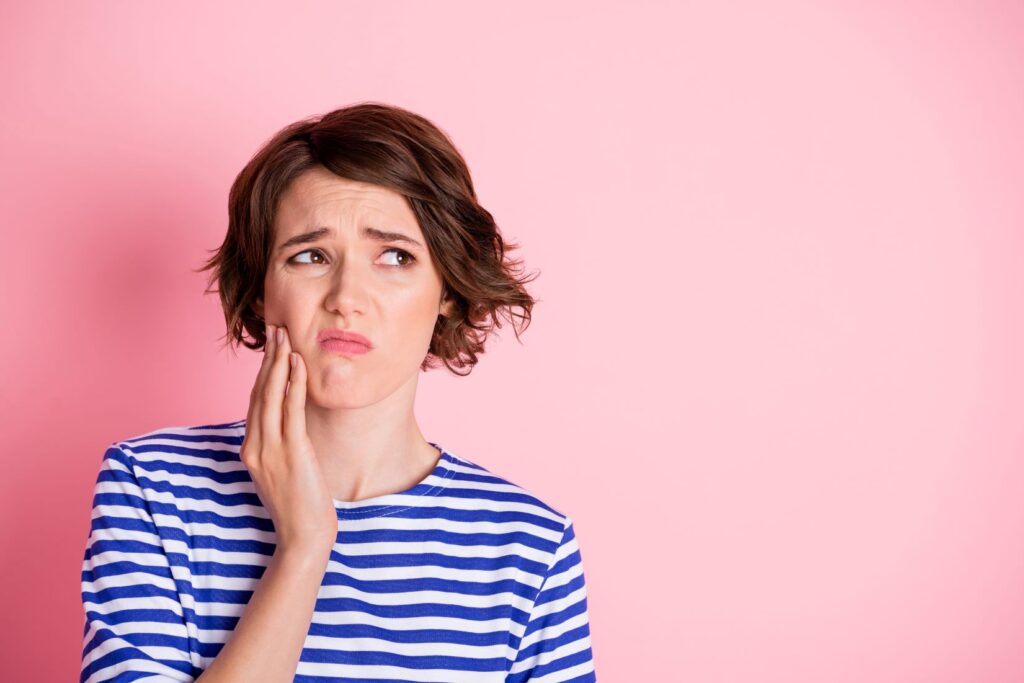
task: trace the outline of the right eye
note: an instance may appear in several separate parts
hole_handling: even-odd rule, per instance
[[[298,253],[288,259],[287,263],[310,264],[309,262],[301,262],[295,260],[304,254],[319,254],[322,258],[323,254],[317,249],[310,249]]]

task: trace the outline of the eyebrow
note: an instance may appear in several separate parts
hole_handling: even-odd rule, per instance
[[[423,244],[411,237],[402,233],[390,231],[386,231],[371,227],[363,227],[360,232],[364,238],[380,242],[390,242],[394,241],[408,243],[424,249]],[[328,227],[320,227],[313,230],[296,235],[288,239],[279,247],[277,251],[282,251],[298,245],[314,242],[322,238],[333,234],[333,230]]]

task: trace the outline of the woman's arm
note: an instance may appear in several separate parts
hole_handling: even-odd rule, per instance
[[[338,517],[310,440],[305,424],[306,366],[299,353],[290,353],[290,342],[284,329],[268,325],[268,344],[251,395],[245,435],[239,456],[248,470],[261,501],[271,514],[277,538],[276,550],[239,622],[217,657],[198,679],[206,683],[287,683],[293,681],[315,607],[316,599],[338,531]]]
[[[143,676],[148,683],[177,683],[194,681],[197,675],[181,593],[190,591],[188,576],[175,572],[175,565],[181,564],[180,554],[168,550],[136,476],[133,458],[115,443],[105,450],[96,480],[89,533],[82,563],[81,594],[85,618],[80,677],[81,683],[129,683]]]
[[[319,587],[326,570],[329,554],[313,547],[288,549],[279,546],[267,567],[250,601],[228,640],[213,662],[197,680],[203,683],[290,683],[294,678],[305,639],[312,619]]]
[[[524,631],[517,644],[517,650],[506,677],[507,683],[524,683],[528,681],[543,680],[547,683],[596,683],[596,675],[591,642],[586,587],[581,554],[573,522],[567,517],[562,539],[554,553],[552,563],[545,575],[526,620]]]
[[[82,566],[82,599],[86,619],[80,679],[83,683],[125,683],[142,678],[151,683],[181,683],[198,680],[208,683],[293,682],[332,546],[323,542],[279,544],[230,638],[204,672],[194,665],[190,639],[172,565],[182,561],[168,556],[144,493],[136,477],[132,457],[113,444],[105,452],[96,483],[90,532]]]

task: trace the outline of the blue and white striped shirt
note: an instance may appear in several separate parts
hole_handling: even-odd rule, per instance
[[[595,681],[583,568],[572,520],[518,486],[431,442],[442,454],[433,472],[407,491],[359,501],[336,501],[338,534],[318,595],[294,681],[538,682]],[[80,683],[144,681],[150,683],[195,680],[216,657],[236,625],[275,550],[275,528],[239,456],[246,420],[229,423],[161,429],[111,444],[104,453],[95,488],[90,531],[84,555],[81,592],[85,617]]]

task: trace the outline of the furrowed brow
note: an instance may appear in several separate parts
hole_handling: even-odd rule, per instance
[[[384,242],[394,241],[407,243],[423,249],[424,245],[417,240],[403,233],[388,231],[384,231],[371,227],[364,227],[362,230],[363,237],[377,241]]]
[[[364,238],[380,242],[390,242],[394,241],[407,243],[425,250],[424,245],[417,240],[403,233],[381,230],[371,227],[364,227],[361,231]],[[277,251],[282,251],[298,245],[307,244],[333,234],[333,229],[326,227],[320,227],[313,230],[296,235],[288,239],[279,247]]]
[[[278,247],[278,251],[283,251],[295,246],[317,241],[332,232],[329,228],[323,227],[296,235],[288,239]]]

